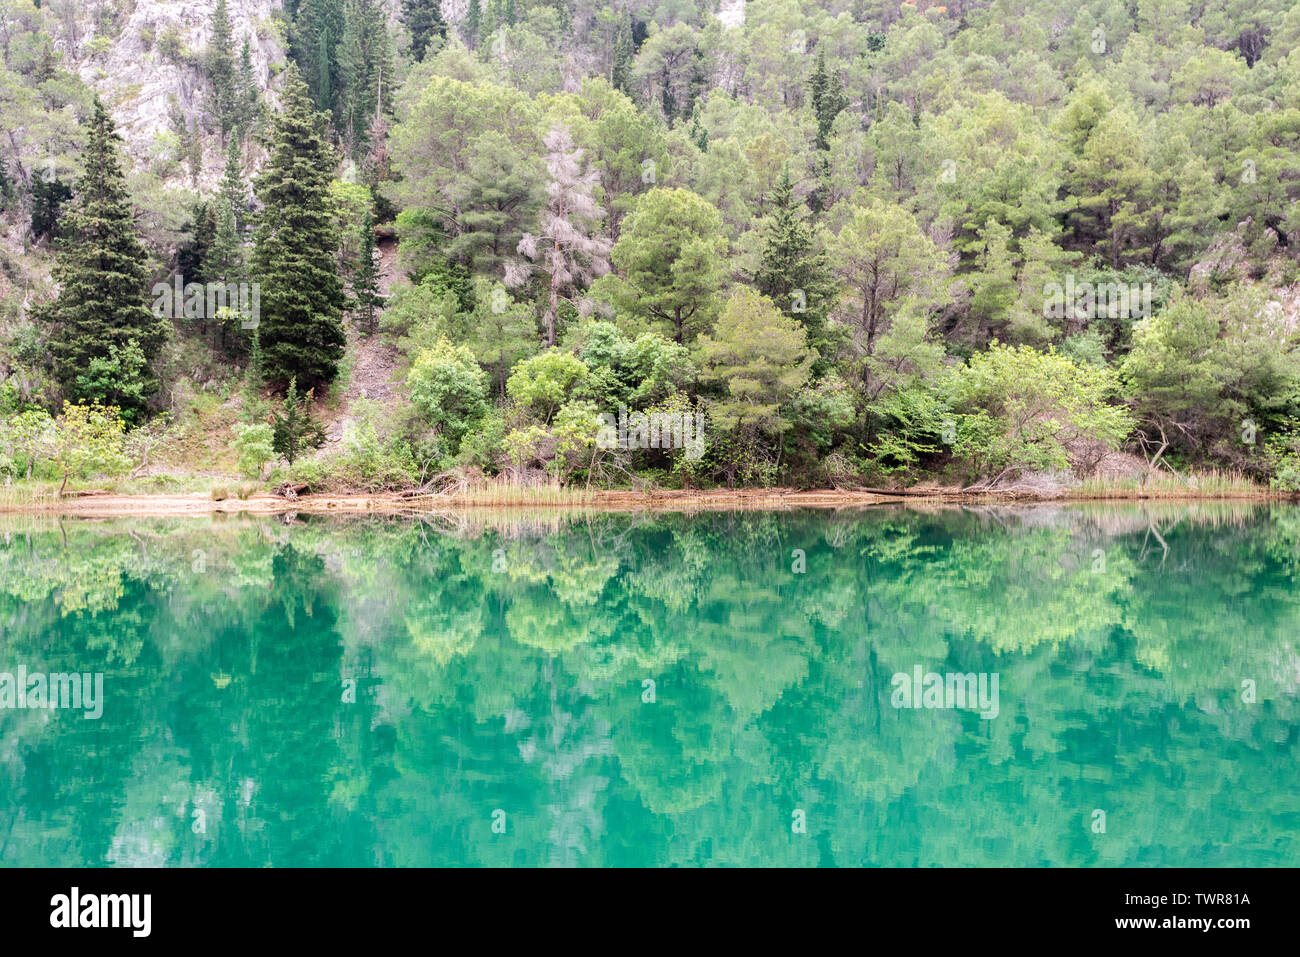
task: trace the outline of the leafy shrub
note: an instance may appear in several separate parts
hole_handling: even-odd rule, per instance
[[[510,397],[537,414],[544,423],[549,421],[557,409],[570,398],[575,387],[586,379],[590,371],[585,363],[571,353],[553,348],[517,363],[507,382],[507,391]]]
[[[1086,446],[1117,447],[1132,429],[1132,419],[1127,410],[1107,403],[1118,387],[1114,374],[1108,368],[1080,365],[1055,352],[1040,352],[1028,346],[1011,347],[994,342],[988,351],[976,355],[953,375],[950,385],[952,408],[957,413],[955,453],[967,461],[976,474],[992,477],[1019,470],[1068,468],[1076,451]]]
[[[434,346],[421,351],[407,376],[411,402],[423,413],[427,420],[446,436],[453,448],[458,447],[462,438],[487,410],[488,380],[468,347],[454,344],[441,337]]]
[[[3,423],[3,428],[0,432],[0,471],[15,477],[32,478],[38,464],[52,455],[56,427],[53,419],[43,409],[31,409],[9,416]]]
[[[250,478],[259,477],[264,464],[275,457],[273,428],[267,423],[241,423],[234,426],[235,438],[231,444],[238,456],[238,467],[241,474]]]
[[[345,432],[339,453],[326,461],[330,481],[352,488],[376,489],[405,487],[414,484],[421,476],[409,443],[394,436],[382,433],[375,423],[381,410],[361,404],[357,421]]]
[[[62,477],[61,493],[70,478],[85,478],[102,475],[113,476],[126,473],[130,467],[130,459],[126,452],[125,425],[118,409],[111,406],[76,404],[65,402],[63,412],[58,418],[52,431],[46,433],[51,441],[49,457]]]
[[[495,471],[499,465],[507,429],[504,417],[496,411],[490,411],[479,423],[476,429],[466,435],[462,441],[455,462],[460,465],[476,467],[486,472]]]

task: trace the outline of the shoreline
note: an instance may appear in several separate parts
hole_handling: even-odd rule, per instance
[[[365,514],[414,515],[447,511],[532,510],[633,512],[660,511],[788,510],[804,508],[830,509],[898,505],[1021,505],[1158,502],[1171,504],[1205,502],[1259,503],[1293,501],[1296,497],[1261,491],[1257,493],[1187,492],[1176,495],[1129,490],[1111,490],[1104,494],[1052,494],[1025,492],[963,492],[959,489],[923,488],[894,490],[790,489],[656,490],[652,491],[598,490],[565,499],[563,492],[553,499],[509,495],[496,500],[486,495],[413,494],[396,492],[309,493],[293,500],[264,492],[242,499],[232,497],[216,500],[206,493],[80,493],[57,500],[0,504],[0,514],[40,514],[93,517],[235,514],[268,515],[289,513],[358,515]]]

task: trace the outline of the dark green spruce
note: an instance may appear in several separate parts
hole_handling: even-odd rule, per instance
[[[259,334],[267,381],[282,386],[292,378],[309,388],[334,380],[345,345],[343,314],[346,299],[335,256],[339,241],[330,205],[329,189],[336,158],[323,137],[325,117],[314,111],[307,89],[294,65],[285,71],[281,113],[274,119],[269,145],[270,157],[254,188],[262,205],[252,262],[253,278],[260,283],[261,324]]]
[[[76,185],[73,201],[61,224],[53,275],[60,289],[57,299],[38,312],[48,328],[48,347],[56,377],[74,399],[120,405],[127,421],[137,421],[144,414],[144,399],[158,387],[148,368],[171,331],[168,319],[155,314],[148,306],[150,286],[146,252],[138,236],[119,155],[120,138],[103,104],[96,97],[83,158],[85,172]],[[100,374],[86,377],[93,364]],[[122,371],[115,382],[111,369]]]
[[[764,245],[760,266],[754,277],[755,288],[768,297],[784,312],[801,322],[807,331],[809,341],[822,355],[827,355],[827,318],[836,301],[837,287],[823,251],[819,249],[807,217],[807,208],[794,195],[793,184],[787,167],[769,197],[770,204],[764,234]]]

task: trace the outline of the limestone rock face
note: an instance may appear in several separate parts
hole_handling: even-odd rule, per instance
[[[137,0],[116,35],[97,38],[91,21],[79,37],[75,56],[82,79],[97,90],[112,112],[129,155],[136,166],[147,166],[173,136],[173,116],[178,112],[200,125],[210,89],[200,64],[211,37],[211,17],[217,0]],[[237,63],[244,40],[249,40],[252,65],[259,87],[274,99],[270,80],[285,62],[285,20],[280,0],[226,0],[232,28],[232,55]],[[200,188],[211,189],[219,179],[224,159],[212,136],[204,137],[203,166],[199,179]]]

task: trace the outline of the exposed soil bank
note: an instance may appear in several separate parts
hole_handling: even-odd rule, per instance
[[[502,509],[589,509],[613,511],[667,510],[672,511],[862,507],[885,504],[1000,503],[1131,501],[1271,501],[1280,498],[1267,492],[1232,494],[1145,494],[1138,490],[1117,490],[1102,496],[1076,496],[1056,494],[965,492],[955,488],[920,488],[895,490],[841,490],[749,489],[701,491],[657,490],[643,492],[627,490],[601,490],[552,499],[526,497],[383,493],[310,493],[293,500],[262,492],[243,500],[234,497],[215,501],[207,493],[147,494],[81,494],[56,501],[0,505],[0,513],[38,513],[89,516],[154,515],[229,513],[270,514],[284,513],[407,514],[453,510]]]

